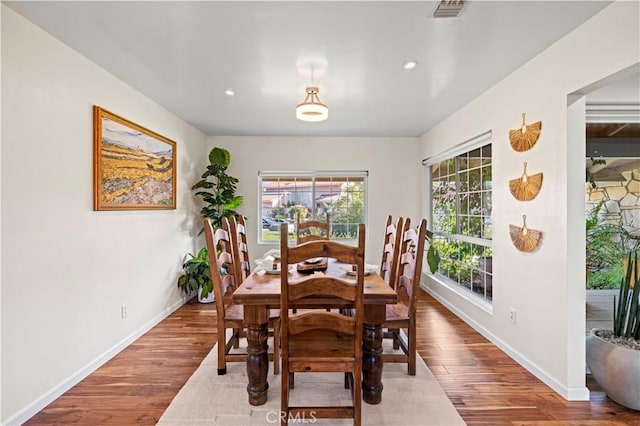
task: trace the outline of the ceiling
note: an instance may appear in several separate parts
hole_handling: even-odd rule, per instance
[[[467,1],[458,18],[431,18],[438,1],[254,2],[237,1],[163,2],[10,2],[6,4],[112,74],[209,135],[418,136],[499,81],[609,4],[605,1]],[[303,101],[305,85],[318,85],[320,98],[329,107],[329,120],[317,123],[302,123],[295,118],[295,105]],[[418,60],[418,67],[410,71],[402,68],[404,60]],[[225,89],[233,89],[235,96],[225,96]]]

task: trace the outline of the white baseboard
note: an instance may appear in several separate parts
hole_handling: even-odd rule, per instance
[[[63,394],[89,375],[124,349],[137,339],[163,320],[185,303],[186,299],[183,297],[138,329],[111,348],[104,352],[74,374],[59,384],[10,418],[5,420],[2,424],[8,426],[21,425]]]
[[[554,378],[549,375],[541,368],[513,348],[474,320],[465,313],[433,291],[422,283],[421,288],[471,327],[490,341],[506,353],[519,364],[568,401],[589,401],[589,391],[587,387],[569,388],[561,384]]]

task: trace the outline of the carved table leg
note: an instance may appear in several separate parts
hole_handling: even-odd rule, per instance
[[[245,324],[247,328],[247,359],[246,363],[248,380],[247,390],[248,392],[250,405],[256,406],[265,404],[267,400],[268,383],[267,379],[269,364],[267,349],[268,349],[267,339],[268,335],[267,310],[265,306],[244,306],[244,310]]]
[[[383,387],[382,382],[383,363],[382,354],[382,330],[381,325],[364,324],[363,333],[363,379],[362,388],[364,401],[370,404],[377,404],[381,402],[382,398],[382,391]]]

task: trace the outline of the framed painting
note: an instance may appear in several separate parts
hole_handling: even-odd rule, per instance
[[[94,210],[170,209],[176,209],[176,142],[94,105]]]

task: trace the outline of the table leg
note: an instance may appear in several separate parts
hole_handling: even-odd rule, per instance
[[[268,346],[267,342],[268,332],[268,311],[266,306],[250,306],[244,305],[244,318],[247,329],[247,359],[246,363],[248,380],[247,388],[250,405],[256,406],[265,404],[267,400],[268,383],[267,380],[269,361],[267,352]]]
[[[363,379],[362,388],[364,401],[370,404],[379,404],[382,399],[382,392],[383,388],[382,379],[383,366],[382,351],[382,342],[383,336],[381,324],[384,320],[385,314],[385,305],[365,305],[365,315],[363,331]]]

